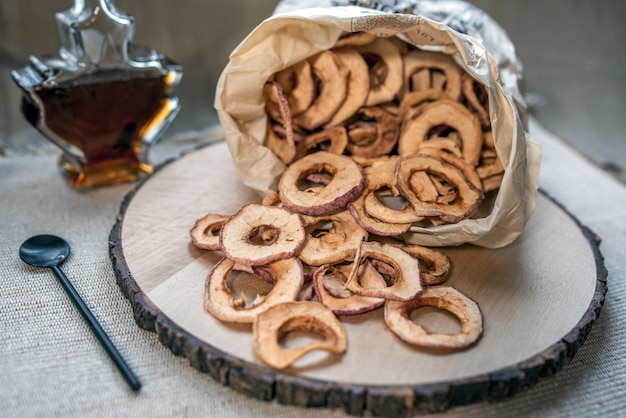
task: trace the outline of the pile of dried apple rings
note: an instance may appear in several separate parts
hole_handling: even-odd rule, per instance
[[[429,226],[460,222],[475,215],[487,192],[498,190],[504,171],[493,144],[487,90],[444,53],[423,51],[395,38],[378,38],[363,32],[342,35],[335,46],[274,74],[263,87],[268,118],[265,144],[287,167],[279,180],[278,191],[266,196],[260,204],[245,205],[236,215],[210,214],[197,220],[190,233],[195,246],[224,254],[206,278],[205,309],[221,321],[253,324],[255,351],[261,361],[275,368],[284,369],[311,350],[319,349],[344,354],[348,343],[338,317],[363,313],[383,306],[385,323],[398,338],[414,346],[445,351],[463,350],[475,344],[482,336],[482,315],[477,303],[453,287],[443,285],[451,266],[448,257],[439,250],[404,243],[402,237],[413,225]],[[425,305],[448,311],[460,320],[460,332],[453,334],[431,332],[410,318],[413,311]],[[270,284],[270,291],[251,300],[229,288],[227,279],[232,271],[240,271]],[[324,340],[293,350],[279,344],[283,334],[294,330],[319,333]]]

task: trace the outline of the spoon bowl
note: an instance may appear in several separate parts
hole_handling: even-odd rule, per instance
[[[20,246],[19,253],[21,259],[28,264],[38,267],[47,267],[58,266],[70,255],[70,245],[63,239],[53,235],[38,235],[28,239]]]

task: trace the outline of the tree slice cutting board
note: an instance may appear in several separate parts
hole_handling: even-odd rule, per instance
[[[126,197],[110,237],[110,253],[119,283],[132,305],[138,326],[157,332],[161,342],[175,354],[187,357],[192,365],[226,385],[256,398],[309,407],[343,408],[347,413],[399,416],[510,396],[521,389],[533,385],[541,376],[555,373],[564,362],[572,358],[588,333],[601,308],[606,290],[606,274],[596,238],[554,201],[540,193],[535,213],[521,236],[511,245],[503,249],[489,250],[468,245],[444,249],[453,266],[447,285],[454,286],[478,302],[484,315],[484,335],[477,345],[468,350],[451,354],[440,354],[422,351],[399,340],[385,327],[381,310],[341,319],[348,337],[348,351],[342,356],[312,352],[286,371],[276,371],[262,364],[254,355],[251,326],[226,324],[215,319],[203,309],[205,277],[220,256],[191,246],[188,232],[195,220],[209,213],[232,214],[245,204],[259,201],[260,197],[240,182],[225,141],[188,154],[162,167]],[[431,313],[422,319],[436,330],[451,326],[445,315]]]

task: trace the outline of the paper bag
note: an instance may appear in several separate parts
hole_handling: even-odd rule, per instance
[[[337,6],[301,8],[303,1],[285,1],[278,6],[274,15],[264,21],[251,32],[232,53],[218,83],[215,104],[233,160],[243,183],[263,194],[276,190],[278,180],[286,166],[264,145],[267,119],[264,107],[263,86],[271,75],[333,46],[342,34],[349,32],[368,32],[379,37],[395,36],[421,49],[449,54],[467,72],[487,87],[492,129],[497,153],[506,170],[498,194],[484,201],[476,217],[458,223],[427,227],[413,227],[402,237],[406,242],[429,246],[444,246],[468,243],[489,248],[502,247],[512,242],[522,231],[535,207],[541,150],[540,145],[529,137],[526,131],[526,108],[519,87],[521,80],[521,68],[514,54],[514,49],[501,29],[483,13],[478,24],[460,12],[467,13],[468,7],[465,2],[415,2],[413,13],[398,13],[355,6]],[[471,6],[469,11],[480,14],[479,10]],[[458,6],[450,11],[450,4]],[[439,18],[438,22],[426,15]],[[497,51],[489,51],[488,45]],[[500,39],[494,40],[495,33]]]

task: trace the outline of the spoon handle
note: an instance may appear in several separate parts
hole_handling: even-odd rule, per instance
[[[141,388],[141,383],[137,376],[135,375],[116,348],[82,299],[69,280],[58,266],[51,266],[54,273],[64,289],[85,320],[113,361],[131,388],[136,391]]]

